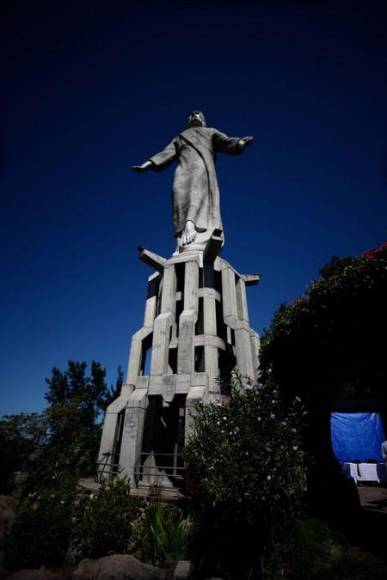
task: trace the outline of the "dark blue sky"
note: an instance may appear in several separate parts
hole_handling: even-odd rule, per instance
[[[1,322],[0,378],[1,398],[0,413],[40,410],[44,406],[45,379],[54,365],[64,368],[68,359],[101,361],[113,381],[119,363],[126,369],[131,334],[141,326],[147,277],[152,272],[136,258],[139,243],[168,258],[174,248],[171,224],[170,194],[173,170],[137,175],[127,169],[158,151],[185,126],[187,113],[194,107],[204,110],[209,124],[233,136],[255,135],[253,145],[241,157],[222,156],[217,160],[226,243],[223,254],[242,273],[261,271],[262,284],[249,290],[251,323],[260,333],[280,303],[297,298],[331,256],[356,254],[382,243],[385,236],[387,207],[387,62],[386,13],[379,3],[314,2],[144,2],[124,2],[9,2],[1,17],[1,223],[0,238],[2,280],[0,290]]]

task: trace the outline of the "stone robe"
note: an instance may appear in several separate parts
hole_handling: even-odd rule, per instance
[[[173,223],[174,233],[176,237],[180,236],[188,220],[193,222],[197,231],[202,232],[216,229],[223,230],[220,211],[219,191],[215,169],[216,153],[221,152],[232,154],[239,154],[242,150],[238,138],[231,138],[214,128],[200,127],[190,127],[173,139],[169,145],[150,159],[155,170],[161,170],[177,159],[179,163],[176,169],[173,184]]]

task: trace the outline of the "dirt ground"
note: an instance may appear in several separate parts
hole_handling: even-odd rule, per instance
[[[387,562],[387,549],[386,545],[387,531],[387,487],[372,485],[367,486],[359,484],[358,489],[362,510],[361,518],[359,524],[359,536],[361,539],[362,548],[366,549],[382,558]]]
[[[379,513],[386,514],[387,519],[387,487],[358,485],[358,491],[361,503],[363,509],[368,510],[375,511]]]

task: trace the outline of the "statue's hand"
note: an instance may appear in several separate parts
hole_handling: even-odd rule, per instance
[[[239,140],[240,144],[242,147],[243,148],[251,144],[252,140],[253,142],[253,137],[251,136],[247,136],[245,137],[244,137]]]
[[[147,161],[142,164],[143,165],[138,165],[132,166],[132,170],[136,172],[141,172],[145,171],[151,167],[152,166],[152,162],[151,161]]]

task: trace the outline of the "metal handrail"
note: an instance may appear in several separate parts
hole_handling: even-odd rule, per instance
[[[119,464],[112,463],[107,460],[113,455],[109,452],[103,454],[104,459],[96,463],[97,470],[96,471],[95,481],[100,484],[106,475],[110,479],[115,475],[117,475],[123,470]]]
[[[160,453],[152,451],[140,453],[140,462],[134,466],[134,474],[137,486],[144,477],[149,476],[160,479],[166,476],[173,481],[184,481],[185,466],[182,461],[182,455],[173,453]],[[148,466],[144,465],[141,460],[145,457],[149,457],[152,453],[155,458],[170,458],[175,461],[169,465],[157,465],[159,464]],[[163,473],[159,473],[162,469]]]
[[[141,452],[140,456],[148,456],[153,453],[156,456],[163,456],[178,457],[182,457],[182,454],[166,453],[162,453],[156,452],[153,450],[149,452]]]
[[[156,453],[153,451],[149,452],[144,452],[140,453],[140,462],[134,466],[134,476],[137,485],[140,480],[148,475],[157,478],[167,477],[172,480],[179,481],[184,481],[184,473],[186,468],[182,461],[182,455],[171,453]],[[120,474],[124,470],[119,464],[108,461],[113,455],[108,452],[103,454],[103,460],[96,462],[96,470],[95,481],[100,484],[105,478],[109,479]],[[162,465],[146,466],[141,462],[141,458],[148,457],[153,453],[154,457],[170,458],[174,459],[174,463],[169,465]],[[164,473],[159,473],[161,469]]]
[[[168,466],[162,465],[157,465],[155,466],[145,466],[145,469],[151,470],[154,469],[161,470],[159,469],[175,470],[184,471],[186,467],[182,466],[176,466],[166,465]],[[135,469],[143,469],[144,467],[144,465],[139,465],[135,466]]]

